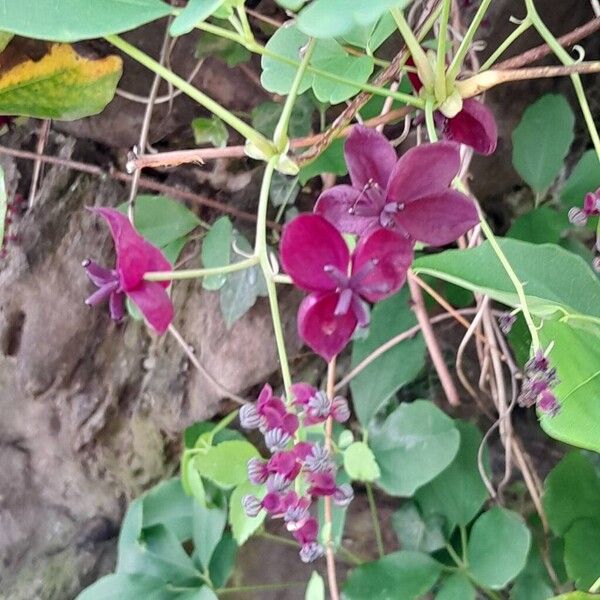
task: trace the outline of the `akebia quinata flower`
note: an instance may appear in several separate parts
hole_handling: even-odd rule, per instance
[[[108,225],[115,245],[116,255],[116,265],[114,269],[108,269],[88,259],[82,263],[89,278],[99,288],[85,302],[92,307],[108,299],[111,317],[118,322],[125,314],[124,301],[127,296],[137,307],[150,327],[160,334],[164,333],[173,319],[174,312],[172,303],[166,291],[170,282],[152,282],[144,280],[144,274],[151,272],[172,270],[171,265],[160,250],[148,242],[135,230],[126,216],[117,210],[109,208],[92,208],[91,210],[104,218]]]
[[[576,225],[585,225],[590,217],[600,215],[600,188],[594,192],[590,192],[585,195],[582,209],[573,206],[569,211],[568,215],[571,222]]]
[[[362,236],[378,229],[387,229],[405,237],[435,246],[441,246],[454,241],[478,223],[479,219],[475,204],[465,195],[449,187],[460,170],[460,153],[458,145],[450,142],[440,142],[418,146],[408,150],[398,161],[394,148],[386,138],[377,131],[361,126],[355,126],[346,141],[344,151],[352,185],[337,185],[323,192],[318,199],[314,211],[324,217],[343,232]]]
[[[369,319],[369,311],[366,302],[377,302],[391,295],[402,286],[413,257],[413,245],[411,241],[389,229],[377,228],[361,238],[352,254],[340,232],[330,223],[320,215],[304,214],[297,217],[284,227],[280,247],[281,261],[285,270],[297,286],[311,293],[301,303],[298,315],[298,328],[300,336],[314,351],[328,361],[345,347],[358,325],[367,326]]]

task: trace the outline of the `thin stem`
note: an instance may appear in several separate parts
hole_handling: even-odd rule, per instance
[[[327,533],[326,546],[326,557],[329,588],[331,600],[339,600],[339,595],[336,572],[334,547],[332,536],[332,501],[331,496],[324,496],[324,522]],[[334,356],[328,364],[326,393],[329,399],[333,399],[334,395],[336,368],[336,357]],[[331,452],[332,446],[332,434],[333,424],[332,419],[330,416],[325,423],[325,446],[327,450]]]
[[[296,581],[298,582],[278,583],[255,585],[241,586],[225,588],[220,588],[216,590],[218,596],[229,594],[257,592],[264,591],[272,591],[286,589],[292,587],[306,586],[306,581]]]
[[[274,155],[274,149],[271,143],[264,136],[205,94],[146,54],[117,35],[106,35],[105,39],[135,60],[149,69],[182,91],[201,105],[220,118],[261,150],[267,156]]]
[[[469,566],[468,565],[467,552],[467,533],[465,525],[460,525],[461,548],[462,550],[462,562],[465,567]]]
[[[437,141],[438,139],[436,131],[434,118],[433,114],[434,110],[434,98],[430,96],[426,100],[425,110],[425,114],[426,126],[429,139],[432,143]]]
[[[440,25],[438,37],[435,78],[434,85],[435,96],[438,102],[443,102],[446,97],[446,81],[445,77],[446,57],[446,51],[447,33],[452,0],[443,0],[442,11],[440,18]]]
[[[259,260],[258,256],[253,256],[241,261],[220,267],[194,269],[175,271],[162,271],[148,272],[144,274],[145,281],[166,281],[192,279],[214,275],[225,274],[247,269],[257,264]]]
[[[264,531],[257,534],[257,537],[260,537],[264,539],[285,545],[293,547],[297,549],[298,547],[298,543],[292,539],[281,536]]]
[[[280,151],[284,151],[286,145],[289,143],[288,130],[289,123],[301,83],[308,65],[312,56],[316,42],[315,38],[310,38],[308,43],[303,50],[303,55],[290,89],[274,132],[273,140],[275,145]]]
[[[445,547],[448,553],[452,559],[459,568],[461,568],[464,566],[462,561],[452,546],[449,542],[446,542]]]
[[[531,26],[530,20],[526,17],[509,35],[483,64],[480,68],[479,72],[489,69],[517,38],[527,31]]]
[[[475,34],[479,27],[492,0],[482,0],[482,1],[462,41],[447,71],[447,81],[453,83],[461,69],[463,61],[467,54]]]
[[[367,482],[365,484],[369,506],[372,518],[374,532],[379,555],[381,559],[385,554],[385,552],[377,508],[375,501],[371,483]]]

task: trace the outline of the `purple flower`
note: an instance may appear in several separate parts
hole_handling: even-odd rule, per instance
[[[576,225],[585,225],[590,217],[593,216],[600,215],[600,188],[593,192],[587,193],[584,198],[583,208],[573,207],[570,209],[568,214],[570,222]]]
[[[267,463],[266,469],[269,474],[277,474],[284,477],[289,480],[294,480],[300,472],[301,467],[296,454],[293,449],[292,451],[284,451],[276,452]]]
[[[129,297],[142,313],[149,325],[159,334],[164,333],[173,319],[174,313],[173,306],[166,290],[170,282],[150,282],[144,280],[144,275],[149,272],[158,271],[169,271],[173,268],[160,250],[145,240],[135,230],[125,215],[114,209],[106,208],[92,208],[91,210],[104,218],[108,225],[115,244],[116,254],[116,269],[107,269],[90,260],[85,260],[83,264],[89,278],[99,289],[86,300],[86,304],[93,306],[108,299],[111,316],[115,321],[124,317],[124,302],[125,296]]]
[[[255,404],[246,404],[241,407],[239,415],[242,427],[249,429],[260,428],[264,434],[276,429],[280,430],[288,436],[288,438],[294,435],[298,427],[298,417],[294,414],[288,412],[284,402],[279,398],[274,396],[272,388],[269,384],[265,384]]]
[[[348,506],[354,497],[354,493],[351,484],[341,484],[336,490],[333,495],[333,499],[335,504],[343,507]]]
[[[255,485],[259,485],[265,483],[269,475],[268,467],[266,463],[260,459],[256,458],[251,458],[247,464],[248,474],[248,478],[251,483]]]
[[[411,242],[390,230],[378,228],[360,239],[351,257],[345,241],[335,227],[319,215],[304,214],[297,217],[284,228],[280,248],[282,264],[296,285],[311,293],[302,302],[298,315],[298,326],[300,337],[316,352],[328,362],[345,347],[358,325],[365,326],[368,322],[368,311],[364,301],[377,302],[397,291],[404,283],[413,255]]]
[[[546,388],[541,394],[537,402],[537,406],[540,411],[550,416],[554,416],[558,413],[560,409],[560,405],[557,399],[550,389]]]
[[[299,553],[301,558],[302,562],[307,563],[312,562],[319,558],[323,556],[325,552],[323,546],[316,542],[312,542],[303,545]]]
[[[247,516],[252,517],[256,517],[260,511],[263,507],[261,501],[253,495],[247,495],[242,498],[242,506]]]
[[[521,406],[528,407],[536,405],[541,412],[554,417],[560,410],[560,405],[551,388],[558,383],[556,373],[556,369],[551,367],[549,359],[541,349],[538,349],[534,355],[525,365],[525,375],[518,402]]]
[[[350,416],[350,411],[346,399],[340,396],[336,397],[332,400],[327,397],[326,393],[306,383],[298,383],[292,385],[291,389],[294,400],[294,404],[300,408],[302,412],[304,425],[309,426],[317,423],[321,423],[331,416],[335,420],[339,422],[345,422]]]
[[[476,100],[472,99],[463,99],[462,109],[453,117],[447,117],[439,110],[434,112],[434,117],[436,124],[440,129],[442,136],[448,140],[466,145],[472,148],[477,152],[484,155],[490,155],[496,150],[498,137],[497,126],[492,112],[484,105]],[[411,83],[416,92],[420,91],[423,85],[416,73],[409,72],[408,76]],[[410,58],[406,63],[415,66]]]
[[[404,236],[435,246],[441,246],[452,242],[479,222],[476,206],[463,194],[450,188],[452,181],[458,174],[460,167],[460,154],[458,145],[450,142],[441,142],[414,147],[397,160],[395,149],[383,135],[374,130],[361,126],[355,126],[347,139],[344,150],[352,185],[337,185],[324,191],[318,199],[314,210],[332,223],[342,232],[364,235],[380,228],[393,229]]]
[[[265,435],[265,443],[269,449],[272,453],[281,451],[285,449],[291,440],[291,436],[287,432],[280,428],[275,428],[267,431]]]

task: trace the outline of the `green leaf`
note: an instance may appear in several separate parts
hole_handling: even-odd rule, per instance
[[[402,403],[380,426],[372,425],[369,434],[369,444],[374,453],[381,472],[381,478],[376,483],[390,494],[397,496],[411,496],[420,487],[432,480],[452,462],[459,448],[460,436],[452,420],[431,402],[423,400],[417,400],[410,404]]]
[[[312,178],[323,173],[332,173],[339,176],[345,175],[348,171],[343,152],[344,140],[340,139],[335,139],[316,159],[301,168],[298,176],[301,185],[305,185]]]
[[[444,547],[446,542],[442,529],[443,523],[442,517],[435,515],[431,515],[427,517],[422,517],[415,504],[411,502],[407,502],[400,507],[392,516],[392,525],[403,549],[419,551],[427,553],[431,553]]]
[[[226,215],[218,219],[212,226],[204,238],[202,245],[201,257],[204,268],[214,268],[226,266],[230,263],[231,252],[233,237],[233,227],[231,221]],[[204,289],[211,290],[217,290],[223,287],[227,280],[227,274],[208,275],[202,279],[202,285]]]
[[[313,67],[330,73],[335,76],[342,73],[344,78],[353,81],[352,85],[334,81],[330,78],[307,71],[300,82],[298,93],[302,94],[311,87],[320,102],[339,103],[358,93],[373,71],[374,64],[372,58],[367,56],[358,57],[348,53],[335,40],[319,40],[315,45],[311,61]],[[261,81],[264,88],[273,93],[286,94],[290,91],[297,69],[296,64],[288,64],[266,54],[261,59],[262,70]],[[301,49],[307,44],[309,38],[293,24],[278,29],[266,44],[267,50],[298,63]]]
[[[120,57],[114,56],[93,60],[79,56],[69,44],[52,44],[46,54],[38,60],[28,58],[5,70],[0,77],[0,114],[27,116],[39,118],[49,118],[69,121],[100,113],[113,98],[117,84],[122,74],[122,61]],[[40,9],[36,7],[35,14],[39,14]]]
[[[205,570],[209,567],[212,556],[223,534],[227,518],[227,512],[226,508],[216,507],[206,507],[197,502],[193,502],[193,531],[194,553],[193,558],[198,560],[200,564]]]
[[[322,577],[315,571],[313,571],[306,590],[305,595],[305,600],[325,600],[325,585]]]
[[[77,600],[113,600],[119,598],[130,600],[170,600],[174,599],[174,595],[165,589],[165,582],[157,578],[140,575],[133,575],[118,573],[103,577],[87,588],[77,596]]]
[[[13,38],[14,34],[2,31],[0,31],[0,52],[2,52],[8,45]]]
[[[372,482],[376,480],[380,477],[380,470],[375,460],[375,458],[370,448],[363,442],[354,442],[346,448],[343,454],[343,460],[344,468],[349,477],[353,480],[368,482]]]
[[[531,535],[519,514],[499,507],[495,507],[479,517],[472,527],[468,544],[467,553],[469,572],[476,581],[481,585],[495,590],[502,589],[522,571],[526,563],[531,541]]]
[[[510,593],[510,600],[547,600],[553,596],[553,590],[547,572],[536,547],[532,546],[526,566],[516,579]]]
[[[187,237],[181,237],[168,244],[162,248],[162,251],[168,261],[174,266],[180,254],[187,242]]]
[[[197,145],[209,143],[215,147],[221,148],[226,146],[229,134],[225,124],[215,115],[210,118],[197,118],[193,119],[191,124],[194,136],[194,140]]]
[[[458,572],[445,579],[435,597],[435,600],[475,600],[476,592],[473,586],[465,574]]]
[[[298,28],[308,35],[319,38],[327,38],[344,36],[349,33],[357,26],[364,26],[375,23],[379,18],[391,8],[396,7],[403,7],[409,2],[405,0],[371,0],[366,7],[361,3],[357,3],[350,0],[315,0],[300,13],[298,21]]]
[[[220,292],[220,307],[227,327],[229,328],[250,309],[254,306],[258,297],[267,295],[266,283],[260,267],[258,265],[229,274]],[[252,254],[252,248],[245,238],[234,230],[234,238],[236,247],[248,254]],[[231,263],[243,261],[244,257],[236,253],[232,245],[230,259]]]
[[[400,388],[413,380],[424,367],[425,346],[421,334],[417,332],[414,336],[396,345],[379,357],[355,377],[350,384],[355,412],[361,424],[366,427],[377,412]],[[416,325],[416,319],[409,305],[409,293],[404,289],[392,297],[377,304],[372,312],[367,339],[359,339],[353,342],[351,367],[354,367],[388,340]]]
[[[565,594],[551,598],[550,600],[599,600],[600,596],[596,594],[592,594],[583,592],[571,592],[566,594]]]
[[[548,317],[560,310],[596,317],[600,320],[600,281],[585,261],[560,247],[549,244],[533,244],[516,240],[498,238],[498,242],[520,281],[526,282],[525,291],[529,308],[534,315]],[[488,294],[494,299],[511,306],[517,306],[519,302],[514,287],[488,242],[467,250],[448,250],[437,254],[419,258],[414,261],[414,268],[417,273],[426,273],[477,292]]]
[[[539,244],[549,243],[558,244],[561,240],[563,234],[570,226],[567,214],[564,212],[559,212],[544,206],[542,206],[519,217],[513,224],[506,234],[506,237],[522,240],[528,242]]]
[[[159,248],[163,248],[185,236],[200,224],[199,220],[184,204],[166,196],[138,195],[135,202],[134,220],[136,229],[145,239]],[[117,208],[125,214],[128,206],[124,203]]]
[[[547,477],[544,486],[543,504],[551,529],[558,535],[563,535],[577,519],[600,519],[600,478],[591,462],[582,454],[578,452],[570,452],[555,466]]]
[[[211,580],[216,588],[224,586],[231,575],[234,567],[237,554],[238,546],[230,532],[226,532],[217,545],[212,556],[209,569]]]
[[[298,176],[290,177],[274,171],[271,186],[269,192],[269,196],[272,204],[277,207],[285,205],[290,205],[294,203],[299,193],[300,189],[298,182]]]
[[[230,67],[234,67],[241,63],[247,62],[251,58],[251,54],[248,49],[234,41],[203,31],[197,44],[196,50],[195,54],[197,58],[216,57],[222,60]],[[226,21],[222,26],[226,29],[233,30],[233,27]]]
[[[130,30],[170,14],[172,8],[160,0],[104,0],[81,4],[82,0],[21,0],[17,2],[4,2],[2,9],[2,29],[25,37],[55,41],[75,41],[102,37],[106,35]]]
[[[565,534],[565,549],[564,560],[569,578],[573,579],[577,588],[586,590],[591,587],[600,575],[600,521],[587,519],[583,519],[574,523]]]
[[[547,94],[528,107],[512,135],[513,151],[513,166],[530,187],[537,192],[541,192],[548,188],[559,173],[574,137],[574,113],[563,95]]]
[[[388,555],[379,560],[361,565],[351,572],[343,588],[344,598],[348,600],[399,600],[399,589],[403,600],[413,600],[422,596],[435,584],[441,572],[441,565],[425,554],[411,551],[400,551]]]
[[[230,497],[229,520],[233,536],[238,545],[242,546],[247,540],[253,534],[260,528],[266,517],[266,513],[263,509],[256,517],[248,517],[243,509],[242,502],[245,495],[253,495],[261,499],[265,496],[266,490],[263,486],[255,486],[247,481],[235,488]]]
[[[423,512],[428,515],[438,514],[444,516],[450,525],[451,529],[456,525],[467,525],[476,515],[483,505],[487,497],[487,491],[478,470],[477,455],[482,438],[480,432],[473,424],[458,420],[454,422],[460,433],[460,445],[457,453],[451,464],[445,469],[432,481],[418,490],[416,494],[416,499]],[[488,454],[484,453],[483,459],[485,467],[489,472],[489,463]]]
[[[349,32],[344,35],[344,41],[348,44],[364,49],[371,53],[375,52],[391,34],[395,32],[397,28],[395,21],[390,13],[386,13],[376,22],[366,25],[355,24]],[[360,113],[363,114],[363,109]]]
[[[590,150],[584,153],[565,183],[560,195],[562,201],[566,206],[581,205],[586,193],[594,191],[600,187],[600,164],[595,150]]]
[[[192,527],[193,501],[184,493],[180,478],[174,478],[160,483],[147,492],[142,498],[143,508],[143,519],[142,524],[143,528],[160,524],[164,525],[172,531],[181,542],[189,538]]]
[[[572,445],[600,452],[600,432],[597,425],[600,420],[600,327],[581,321],[570,321],[582,327],[573,327],[565,323],[556,321],[544,321],[540,334],[540,340],[545,348],[553,341],[554,346],[550,355],[552,365],[556,368],[559,381],[553,390],[561,406],[558,414],[552,417],[548,415],[540,415],[541,426],[548,435]],[[588,291],[582,289],[582,296],[587,295]]]
[[[202,476],[225,488],[229,488],[244,483],[247,479],[247,463],[252,458],[258,457],[259,453],[253,445],[244,440],[224,441],[216,446],[210,447],[206,453],[200,453],[193,459],[194,465]]]
[[[187,5],[174,20],[171,25],[169,31],[170,35],[176,37],[190,32],[194,29],[196,25],[204,21],[223,4],[224,0],[189,0]]]
[[[303,94],[296,99],[290,118],[288,130],[289,136],[293,138],[308,136],[312,129],[312,117],[315,110],[315,106],[308,94]],[[253,127],[268,138],[272,138],[283,109],[283,104],[275,102],[264,102],[252,108],[251,117],[251,123]]]
[[[200,437],[207,433],[212,431],[217,424],[209,421],[201,421],[187,427],[184,432],[184,442],[185,448],[195,448]],[[224,441],[229,441],[235,439],[244,439],[244,437],[237,431],[225,428],[214,434],[213,443],[220,443]]]

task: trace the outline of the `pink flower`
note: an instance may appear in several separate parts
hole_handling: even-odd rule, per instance
[[[442,114],[439,110],[434,112],[434,117],[436,124],[440,129],[442,135],[445,139],[466,145],[472,148],[477,152],[484,155],[491,155],[496,149],[498,136],[496,123],[493,114],[486,106],[474,99],[463,99],[462,109],[454,117],[449,118]],[[420,91],[423,85],[416,73],[409,72],[408,76],[411,83],[416,92]],[[414,63],[410,58],[406,63],[414,67]]]
[[[279,398],[274,396],[272,388],[268,383],[264,385],[255,404],[245,404],[240,410],[239,416],[242,427],[249,429],[260,428],[261,432],[265,433],[276,430],[280,430],[289,436],[293,436],[298,428],[298,419],[295,414],[288,412],[284,402]]]
[[[576,225],[585,225],[590,217],[600,215],[600,188],[594,192],[590,192],[585,195],[582,209],[574,207],[569,210],[569,220]]]
[[[355,126],[346,141],[344,151],[352,185],[337,185],[323,192],[318,199],[314,210],[332,223],[342,232],[364,235],[379,228],[392,229],[405,236],[435,246],[445,245],[455,240],[478,223],[478,215],[474,204],[463,194],[450,188],[452,181],[458,174],[460,167],[460,154],[458,145],[450,142],[441,142],[421,145],[411,149],[397,161],[395,149],[383,135],[374,130],[361,126]]]
[[[332,400],[327,397],[326,393],[306,383],[297,383],[292,385],[291,389],[295,404],[301,411],[304,426],[308,426],[326,421],[330,416],[335,420],[339,422],[344,422],[349,419],[350,415],[348,404],[345,398],[338,396]]]
[[[297,286],[311,293],[302,302],[298,315],[298,326],[300,337],[318,354],[329,361],[345,347],[358,325],[364,326],[369,322],[368,309],[364,302],[377,302],[391,295],[402,286],[413,257],[412,242],[388,229],[376,229],[360,240],[351,256],[345,241],[337,229],[321,216],[305,214],[297,217],[284,228],[280,246],[282,265]]]
[[[126,216],[112,208],[92,208],[91,210],[104,218],[108,225],[115,244],[116,254],[116,269],[107,269],[90,260],[85,260],[83,264],[89,278],[99,289],[86,300],[86,304],[94,306],[108,298],[111,316],[115,321],[124,317],[124,299],[126,295],[137,306],[150,326],[159,334],[164,333],[173,319],[174,313],[173,306],[166,290],[169,285],[169,281],[159,282],[144,281],[144,275],[149,272],[158,271],[171,271],[171,265],[160,250],[148,242],[136,232]]]

